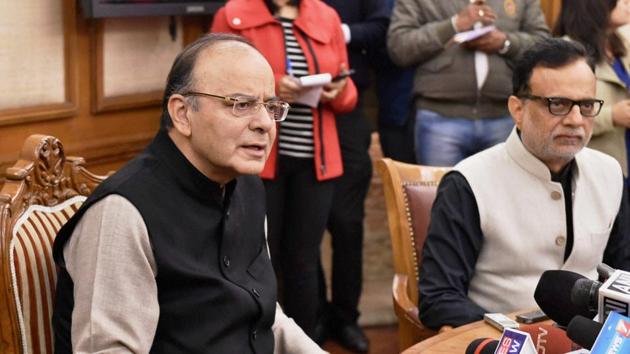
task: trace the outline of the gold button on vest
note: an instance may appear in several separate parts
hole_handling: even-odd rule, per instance
[[[561,199],[562,195],[561,193],[557,191],[553,191],[551,194],[551,198],[554,200],[558,200]]]
[[[555,240],[555,244],[560,247],[565,245],[566,239],[564,236],[558,236]]]

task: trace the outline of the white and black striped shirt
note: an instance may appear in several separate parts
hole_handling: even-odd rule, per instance
[[[288,113],[286,120],[280,123],[278,154],[301,158],[312,158],[314,154],[313,131],[313,115],[311,107],[297,103],[291,103],[291,107]],[[283,27],[285,44],[287,59],[287,68],[288,74],[298,77],[309,75],[308,66],[305,55],[296,38],[293,28],[293,20],[280,17],[278,17]]]

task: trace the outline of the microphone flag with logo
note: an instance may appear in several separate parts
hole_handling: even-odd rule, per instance
[[[518,330],[510,328],[506,328],[503,332],[503,334],[499,342],[494,354],[537,354],[537,350],[532,341],[531,337],[528,333]]]
[[[598,302],[599,306],[598,310],[600,322],[603,322],[611,311],[618,312],[625,316],[630,316],[630,273],[620,270],[616,270],[598,290],[599,300]]]
[[[596,340],[591,351],[592,354],[626,354],[630,353],[630,318],[622,315],[616,312],[610,312],[610,314],[606,320],[601,331]]]
[[[565,331],[555,326],[548,324],[534,324],[532,325],[521,325],[518,329],[529,334],[530,334],[533,343],[538,353],[539,354],[564,354],[572,350],[581,348],[570,339]]]

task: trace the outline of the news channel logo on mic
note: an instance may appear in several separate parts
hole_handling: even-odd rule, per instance
[[[511,328],[505,328],[505,329],[499,342],[496,349],[495,354],[537,354],[537,350],[532,341],[531,337],[528,333]]]
[[[603,322],[611,312],[617,312],[625,316],[630,316],[630,273],[624,271],[616,270],[604,284],[598,290],[599,297],[598,302],[599,306],[598,310],[600,322]]]
[[[626,354],[630,353],[630,318],[622,315],[616,312],[611,312],[596,340],[591,351],[592,354]]]

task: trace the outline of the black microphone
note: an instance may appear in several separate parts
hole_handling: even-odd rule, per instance
[[[605,281],[606,280],[611,277],[615,270],[615,269],[611,267],[604,263],[600,263],[596,268],[597,270],[598,276]]]
[[[590,350],[603,326],[603,324],[582,316],[576,316],[569,323],[566,333],[571,340],[582,347]]]
[[[571,300],[573,304],[582,308],[587,309],[590,311],[598,311],[598,301],[599,289],[603,284],[599,282],[585,278],[583,279],[578,279],[575,283],[571,291]]]
[[[494,354],[498,345],[499,341],[491,338],[479,338],[474,340],[470,343],[466,349],[465,354]]]
[[[571,292],[575,283],[580,279],[588,279],[580,274],[568,271],[558,270],[548,270],[543,273],[537,285],[534,295],[535,301],[546,315],[561,326],[566,327],[573,317],[580,315],[593,318],[597,313],[576,305],[571,300]]]
[[[574,305],[586,310],[593,312],[597,311],[599,315],[599,321],[603,323],[606,319],[611,311],[618,312],[625,316],[630,315],[630,273],[622,270],[613,270],[612,274],[609,274],[610,267],[600,264],[597,269],[602,269],[607,276],[607,280],[603,283],[585,278],[576,280],[571,292],[571,300]],[[584,316],[591,318],[594,316]]]

